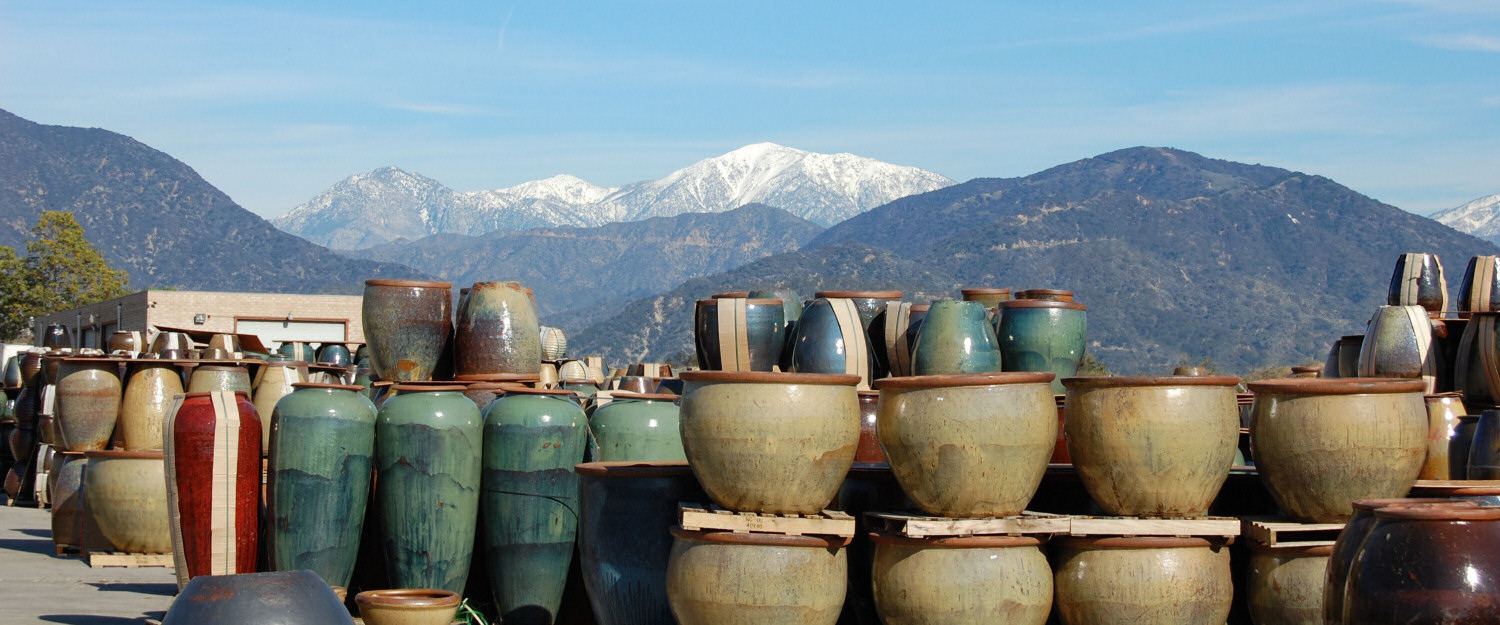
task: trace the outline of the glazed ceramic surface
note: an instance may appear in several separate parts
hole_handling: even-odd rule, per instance
[[[184,393],[181,376],[176,367],[170,363],[141,360],[129,363],[127,370],[128,374],[121,405],[118,426],[126,450],[161,450],[163,441],[163,426],[175,396]]]
[[[163,452],[85,451],[89,461],[83,480],[83,490],[88,508],[105,538],[119,551],[130,553],[169,553],[173,551],[168,512]]]
[[[1349,335],[1339,338],[1338,375],[1333,377],[1349,378],[1360,376],[1359,371],[1360,353],[1365,335]]]
[[[680,625],[720,625],[783,624],[832,625],[837,622],[844,600],[847,563],[843,547],[846,539],[804,536],[694,532],[672,529],[674,538],[667,574],[667,587],[672,611]]]
[[[728,299],[698,300],[695,305],[694,338],[699,364],[706,370],[751,371],[769,371],[781,361],[782,352],[787,342],[784,306],[779,299],[732,298]]]
[[[211,623],[215,625],[352,625],[353,620],[328,584],[310,571],[296,571],[198,577],[188,584],[171,604],[161,625],[195,625]]]
[[[1428,396],[1424,398],[1427,407],[1428,425],[1427,450],[1423,468],[1417,479],[1440,480],[1465,479],[1462,474],[1454,476],[1450,470],[1450,445],[1457,432],[1461,417],[1467,413],[1462,401],[1461,394],[1456,392]]]
[[[1500,311],[1500,257],[1489,255],[1473,256],[1469,261],[1460,285],[1458,310],[1466,312],[1487,312]]]
[[[1389,286],[1387,304],[1394,306],[1419,306],[1430,312],[1441,312],[1447,309],[1448,292],[1441,263],[1436,254],[1426,253],[1404,253],[1398,258]]]
[[[245,367],[218,365],[200,365],[192,368],[187,388],[187,393],[198,393],[218,391],[224,391],[237,392],[249,394],[252,390],[248,371]]]
[[[1360,351],[1359,375],[1365,377],[1384,377],[1422,379],[1427,383],[1426,392],[1434,393],[1439,359],[1434,349],[1433,327],[1427,311],[1419,306],[1381,306],[1371,320]]]
[[[859,322],[859,308],[847,299],[818,299],[807,305],[796,325],[796,335],[792,340],[791,370],[800,373],[846,374],[860,376],[864,385],[868,385],[872,378],[873,356],[870,352],[866,330]]]
[[[874,316],[887,302],[901,300],[903,292],[895,290],[876,290],[874,291],[816,291],[814,297],[818,299],[847,299],[854,303],[859,312],[859,316],[863,326],[866,330]]]
[[[1343,623],[1364,625],[1492,623],[1500,613],[1500,552],[1478,546],[1500,544],[1500,509],[1437,505],[1429,506],[1388,506],[1374,510],[1376,522],[1352,561],[1343,603]]]
[[[993,623],[1044,625],[1052,608],[1053,585],[1052,572],[1036,537],[986,537],[911,539],[877,535],[873,568],[874,599],[884,625],[919,625],[931,623],[986,625]]]
[[[451,316],[450,283],[406,280],[367,280],[363,296],[362,321],[372,367],[379,379],[395,381],[414,381],[433,379],[447,351],[452,333]]]
[[[1065,378],[1075,376],[1085,352],[1087,339],[1086,307],[1074,302],[1057,302],[1045,300],[1014,300],[1000,303],[994,320],[1003,371],[1026,371],[1049,372],[1054,374],[1054,394],[1065,394],[1061,381]]]
[[[1323,588],[1323,621],[1330,625],[1341,625],[1343,621],[1343,600],[1350,567],[1360,547],[1375,523],[1374,510],[1391,505],[1447,504],[1451,500],[1439,498],[1392,498],[1388,499],[1371,499],[1356,501],[1352,503],[1353,513],[1339,534],[1329,554]],[[1471,502],[1465,505],[1476,505]]]
[[[999,372],[1002,367],[1002,360],[995,334],[982,303],[969,301],[941,300],[931,304],[917,337],[912,356],[912,373],[917,376],[928,375]]]
[[[472,287],[458,316],[455,329],[455,374],[462,375],[498,373],[536,373],[542,361],[540,326],[536,311],[522,286],[515,282],[481,282]]]
[[[1500,330],[1500,313],[1472,313],[1464,329],[1455,356],[1454,389],[1462,393],[1464,404],[1475,411],[1500,404]]]
[[[1500,410],[1486,410],[1481,414],[1474,432],[1466,464],[1465,479],[1474,480],[1491,480],[1500,479]]]
[[[448,625],[455,622],[455,617],[461,603],[461,597],[456,593],[434,589],[392,589],[361,592],[355,599],[365,625]]]
[[[1253,542],[1251,546],[1251,556],[1246,575],[1246,597],[1252,620],[1257,625],[1322,625],[1325,576],[1332,546],[1268,548]]]
[[[262,439],[263,451],[269,453],[272,421],[270,417],[281,399],[293,392],[293,385],[308,381],[308,372],[304,364],[289,362],[276,362],[263,365],[257,373],[254,385],[253,402],[258,415],[262,416],[263,435]]]
[[[324,345],[319,349],[316,361],[321,364],[325,364],[343,367],[347,366],[351,364],[351,356],[347,347],[341,344],[334,343]]]
[[[993,310],[1005,302],[1011,300],[1011,288],[997,288],[975,287],[961,289],[962,299],[979,302],[987,309]]]
[[[597,447],[596,460],[605,462],[618,461],[686,461],[681,437],[678,408],[675,403],[679,396],[669,395],[618,393],[608,403],[597,408],[588,419]]]
[[[860,410],[860,440],[854,459],[854,463],[886,463],[886,458],[878,437],[878,401],[881,393],[874,391],[858,391]]]
[[[1064,625],[1098,625],[1134,623],[1164,625],[1196,625],[1224,623],[1229,615],[1233,593],[1228,547],[1213,547],[1206,540],[1194,538],[1090,538],[1070,537],[1053,541],[1049,548],[1053,565],[1056,608]]]
[[[118,361],[99,358],[67,358],[60,369],[56,392],[56,419],[62,438],[59,446],[66,450],[79,451],[101,450],[107,448],[117,420],[121,403],[122,391]]]
[[[225,575],[255,572],[258,549],[262,477],[261,424],[246,394],[220,391],[184,394],[165,426],[166,478],[174,544],[181,546],[174,551],[179,586],[200,575]]]

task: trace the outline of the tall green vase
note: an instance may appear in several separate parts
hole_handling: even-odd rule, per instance
[[[376,419],[376,503],[384,533],[386,563],[391,583],[398,588],[436,588],[462,593],[469,573],[480,502],[481,455],[483,447],[482,422],[475,404],[461,393],[463,387],[397,384],[393,395],[382,404]]]
[[[578,516],[578,478],[572,467],[583,460],[587,437],[587,422],[581,407],[571,399],[572,391],[515,389],[491,403],[485,411],[484,430],[483,508],[485,560],[501,621],[509,625],[551,625],[558,612],[573,555]]]
[[[1001,356],[994,333],[983,305],[977,301],[941,300],[932,303],[917,335],[912,356],[912,375],[932,375],[1000,372],[1002,365]]]
[[[1032,299],[1001,302],[995,322],[995,332],[998,338],[1004,371],[1051,372],[1056,376],[1052,383],[1055,395],[1067,393],[1060,381],[1076,375],[1086,349],[1086,307],[1081,303]]]
[[[330,585],[348,587],[358,550],[370,490],[375,439],[376,408],[355,386],[296,383],[293,392],[279,399],[268,419],[271,425],[267,491],[267,537],[270,566],[275,571],[313,570]]]

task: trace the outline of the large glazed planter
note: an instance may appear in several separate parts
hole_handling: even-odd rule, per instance
[[[837,622],[845,598],[847,569],[845,550],[848,538],[831,537],[697,532],[672,529],[673,541],[667,575],[667,587],[672,611],[680,625],[744,625],[776,623],[781,624],[832,625]]]
[[[708,370],[743,371],[769,371],[781,361],[782,352],[787,343],[785,316],[785,309],[781,300],[765,298],[700,299],[695,303],[694,334],[695,347],[700,365]]]
[[[227,365],[200,365],[192,368],[186,391],[190,393],[200,393],[220,391],[236,392],[248,394],[252,391],[248,369],[244,367]]]
[[[376,419],[376,472],[375,503],[383,531],[387,569],[393,585],[406,588],[438,588],[461,593],[468,578],[479,512],[483,431],[479,410],[456,387],[398,383],[393,394],[381,406]]]
[[[454,622],[457,611],[461,604],[461,597],[458,593],[436,589],[391,589],[360,592],[355,599],[365,625],[448,625]]]
[[[308,381],[308,369],[305,363],[294,361],[283,361],[279,362],[269,362],[257,371],[254,383],[253,403],[257,412],[262,418],[263,435],[262,439],[263,451],[269,453],[272,422],[271,417],[280,399],[293,392],[293,385]]]
[[[1092,499],[1109,515],[1171,517],[1204,515],[1228,477],[1238,444],[1239,416],[1236,400],[1238,378],[1213,376],[1168,376],[1160,377],[1086,377],[1063,380],[1067,390],[1065,405],[1065,434],[1070,457]]]
[[[912,373],[916,376],[997,372],[1001,371],[1001,354],[986,311],[980,303],[969,301],[941,300],[931,304],[917,337],[912,354]]]
[[[834,497],[853,461],[859,440],[859,411],[856,387],[860,379],[850,375],[688,371],[680,374],[685,383],[679,415],[684,449],[695,476],[716,503],[734,511],[805,514],[821,511]]]
[[[483,487],[481,506],[484,523],[482,530],[485,561],[498,611],[504,623],[550,625],[558,613],[574,550],[578,515],[578,478],[572,468],[583,461],[587,441],[588,423],[572,392],[517,388],[492,402],[484,414]]]
[[[1346,585],[1343,609],[1343,623],[1363,625],[1493,623],[1500,614],[1500,552],[1486,546],[1500,545],[1500,508],[1475,508],[1447,505],[1424,506],[1387,506],[1374,511],[1376,522],[1354,559]]]
[[[865,326],[861,325],[858,307],[849,299],[818,299],[807,305],[798,321],[792,343],[791,371],[802,373],[857,375],[862,379],[860,383],[865,389],[873,378],[873,356],[870,352]]]
[[[351,355],[347,346],[339,343],[328,343],[321,346],[317,353],[316,363],[320,364],[331,365],[339,367],[348,367],[351,363]]]
[[[686,457],[681,438],[679,412],[676,401],[680,396],[664,394],[638,394],[621,392],[614,395],[609,403],[596,408],[588,420],[597,446],[596,459],[603,462],[626,461],[685,461]]]
[[[1053,383],[1055,394],[1064,394],[1062,380],[1076,375],[1086,349],[1087,331],[1087,308],[1081,303],[1030,299],[1001,302],[995,318],[995,330],[1004,371],[1028,371],[1051,372],[1056,376]]]
[[[336,625],[353,623],[349,613],[330,586],[311,571],[296,571],[196,577],[176,596],[161,625],[195,625],[211,623],[218,625]]]
[[[1372,378],[1262,380],[1248,384],[1255,397],[1252,409],[1251,446],[1260,478],[1282,511],[1293,520],[1308,522],[1339,522],[1349,518],[1354,500],[1405,496],[1420,473],[1425,458],[1428,423],[1423,396],[1425,384],[1421,381]]]
[[[1246,575],[1246,600],[1253,622],[1257,625],[1322,625],[1323,615],[1324,585],[1327,567],[1333,547],[1328,545],[1305,547],[1284,547],[1270,548],[1253,541],[1250,545],[1251,556]]]
[[[123,352],[134,354],[140,353],[146,350],[147,346],[143,331],[132,331],[116,330],[110,337],[106,345],[106,351],[110,353]]]
[[[1474,480],[1491,480],[1500,479],[1500,410],[1486,410],[1480,415],[1473,433],[1465,470],[1465,479]]]
[[[173,539],[169,521],[163,452],[158,451],[85,451],[88,463],[83,480],[83,492],[88,508],[104,537],[119,551],[131,553],[169,553],[173,551]]]
[[[1423,379],[1426,383],[1425,389],[1428,394],[1435,392],[1440,355],[1434,344],[1433,324],[1426,310],[1419,306],[1381,306],[1371,319],[1360,351],[1359,376],[1367,377]]]
[[[161,450],[163,442],[163,427],[175,397],[184,392],[181,375],[174,363],[164,361],[139,360],[130,362],[117,426],[124,446],[127,450]]]
[[[1360,500],[1352,503],[1353,513],[1341,531],[1330,552],[1323,586],[1322,617],[1328,625],[1339,625],[1343,623],[1343,610],[1345,590],[1350,568],[1361,546],[1376,522],[1374,510],[1393,505],[1422,505],[1458,503],[1472,508],[1478,505],[1474,502],[1462,502],[1441,498],[1391,498]]]
[[[1464,312],[1491,312],[1500,311],[1500,257],[1489,255],[1473,256],[1469,261],[1459,289],[1458,310]]]
[[[309,364],[315,361],[315,351],[308,343],[293,341],[282,343],[278,349],[278,354],[286,357],[291,360]]]
[[[1436,254],[1426,253],[1403,253],[1397,260],[1389,285],[1387,303],[1392,306],[1419,306],[1428,311],[1436,313],[1442,312],[1447,308],[1448,292],[1441,262]]]
[[[874,290],[870,291],[816,291],[814,297],[818,299],[845,299],[850,301],[856,306],[863,327],[867,330],[876,313],[888,302],[900,300],[904,294],[898,290]]]
[[[1048,373],[994,373],[890,378],[879,381],[878,434],[892,471],[912,501],[926,513],[945,517],[966,518],[1015,515],[1023,511],[1039,487],[1056,440],[1057,414]]]
[[[1462,401],[1461,393],[1454,392],[1427,396],[1424,398],[1427,410],[1428,422],[1427,453],[1419,479],[1434,480],[1466,479],[1463,474],[1453,475],[1450,469],[1451,460],[1450,449],[1451,443],[1457,432],[1461,417],[1466,415],[1467,411]]]
[[[221,391],[183,394],[165,425],[166,480],[176,569],[179,586],[200,575],[225,575],[255,572],[259,541],[259,511],[262,481],[261,424],[247,395],[239,392]]]
[[[331,585],[348,587],[355,563],[370,490],[375,437],[375,406],[359,392],[360,387],[299,383],[293,392],[279,400],[270,418],[273,424],[268,464],[266,525],[269,562],[272,570],[312,570]]]
[[[480,282],[472,286],[457,316],[454,335],[455,373],[461,375],[503,373],[536,373],[542,361],[540,326],[536,311],[522,286],[516,282]]]
[[[362,322],[373,370],[380,379],[394,381],[416,381],[432,379],[448,350],[452,333],[451,316],[450,283],[412,280],[367,280],[362,301]]]
[[[667,595],[667,569],[672,546],[671,528],[677,524],[679,502],[701,502],[707,500],[686,462],[592,462],[574,467],[581,481],[578,544],[584,582],[594,614],[601,625],[675,625]]]
[[[958,625],[986,625],[994,623],[1045,625],[1052,606],[1053,588],[1052,572],[1037,538],[994,536],[915,539],[876,534],[873,570],[874,599],[884,625],[919,625],[931,623]]]
[[[1053,569],[1056,607],[1064,625],[1109,625],[1131,623],[1162,625],[1196,625],[1224,623],[1230,612],[1233,594],[1229,548],[1212,546],[1206,539],[1157,537],[1103,538],[1068,537],[1054,540],[1049,547]]]
[[[65,450],[78,451],[102,450],[107,447],[115,427],[121,403],[122,387],[119,375],[119,361],[105,358],[66,358],[60,368],[56,391],[56,424],[63,438],[59,445]]]
[[[53,480],[51,496],[52,509],[51,522],[53,542],[59,545],[82,546],[84,536],[103,536],[91,515],[85,518],[82,494],[83,479],[88,461],[83,452],[61,452],[56,457],[49,477]],[[91,540],[89,544],[98,544]]]

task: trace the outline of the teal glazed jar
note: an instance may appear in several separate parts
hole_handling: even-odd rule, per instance
[[[450,283],[412,280],[367,280],[362,299],[362,322],[373,370],[379,379],[400,382],[432,380],[445,362],[452,334]]]
[[[700,300],[695,303],[694,336],[699,365],[706,370],[755,371],[769,371],[780,362],[782,352],[786,345],[785,310],[780,299],[725,298]]]
[[[541,330],[536,311],[523,286],[516,282],[480,282],[472,286],[459,307],[454,335],[455,373],[460,376],[488,374],[536,374],[540,368],[542,357]]]
[[[912,356],[912,375],[934,375],[1001,372],[1002,360],[994,330],[990,325],[987,313],[982,304],[975,301],[941,300],[932,303],[918,333]]]
[[[382,405],[376,417],[375,501],[384,535],[386,565],[391,583],[397,588],[431,588],[463,592],[473,554],[480,499],[482,443],[482,422],[475,404],[461,393],[462,387],[412,384],[398,384]]]
[[[485,521],[483,533],[484,558],[500,620],[508,625],[550,625],[558,614],[573,555],[578,519],[579,480],[573,466],[583,461],[587,439],[587,420],[572,391],[517,388],[492,402],[485,411],[482,508]]]
[[[858,307],[849,299],[817,299],[806,306],[797,324],[797,333],[793,340],[793,355],[791,361],[791,372],[804,373],[823,373],[857,375],[861,377],[861,387],[867,388],[872,379],[873,357],[869,348],[866,328],[859,321]]]
[[[278,349],[277,353],[292,360],[296,360],[308,363],[313,363],[316,359],[312,347],[306,343],[300,342],[287,342],[281,344]]]
[[[1062,379],[1076,376],[1086,348],[1087,332],[1086,306],[1077,302],[1030,299],[1001,301],[995,321],[995,332],[998,341],[1003,371],[1034,372],[1050,372],[1056,375],[1052,383],[1055,395],[1065,394],[1066,390],[1061,383]]]
[[[679,409],[675,402],[680,396],[665,394],[641,394],[620,392],[613,395],[610,402],[595,409],[589,421],[597,447],[595,459],[603,462],[626,461],[686,461],[679,425]]]
[[[357,386],[297,383],[292,392],[279,400],[269,418],[272,424],[269,449],[266,518],[269,562],[273,571],[313,570],[330,585],[348,587],[355,563],[370,491],[375,440],[376,409]]]

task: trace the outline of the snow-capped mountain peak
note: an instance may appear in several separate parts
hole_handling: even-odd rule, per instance
[[[1432,214],[1431,218],[1452,228],[1478,237],[1500,242],[1500,193],[1476,199],[1457,207]]]

